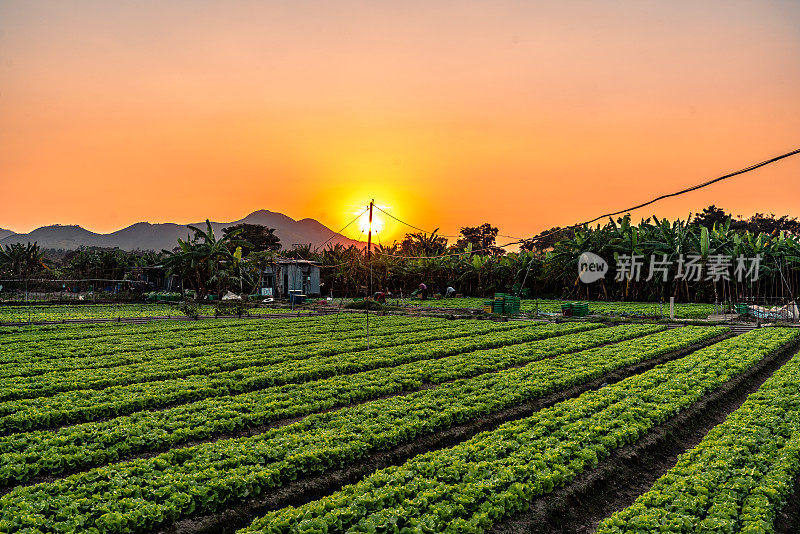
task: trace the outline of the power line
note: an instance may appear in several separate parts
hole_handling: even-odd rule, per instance
[[[386,215],[400,223],[427,234],[433,234],[437,232],[429,232],[423,229],[404,221],[389,213],[377,205],[373,206]],[[440,237],[451,238],[457,238],[461,236],[448,235],[436,234]]]
[[[429,256],[412,256],[386,252],[378,251],[372,253],[380,257],[384,257],[404,259],[436,259],[451,256],[468,255],[480,252],[494,250],[489,248],[483,248],[479,249],[474,249],[470,252],[466,251],[448,252],[439,255]],[[319,268],[332,268],[350,264],[350,261],[340,263],[331,265],[323,265]]]
[[[356,221],[363,215],[367,212],[369,208],[367,208],[360,213],[353,219],[344,226],[337,232],[333,234],[324,242],[319,246],[315,249],[318,250],[325,246],[329,242],[337,235],[341,235],[344,230]],[[362,232],[363,235],[363,229]]]
[[[379,209],[383,213],[393,219],[405,225],[422,232],[428,234],[433,234],[436,232],[430,232],[402,220],[376,205],[375,204],[375,208]],[[440,237],[451,238],[455,238],[457,239],[463,237],[462,235],[446,235],[436,233]],[[513,236],[501,234],[497,234],[498,237],[505,237],[513,239],[524,239],[517,236]]]
[[[567,230],[590,224],[601,219],[629,212],[654,203],[663,199],[680,195],[706,187],[712,184],[753,170],[791,156],[800,153],[800,148],[773,158],[749,166],[739,170],[685,189],[673,193],[662,195],[651,200],[628,209],[606,214],[585,222],[554,230],[544,235],[538,236],[539,240]],[[518,293],[520,295],[533,263],[530,263],[527,269]],[[525,240],[514,243],[508,245],[524,243]]]
[[[555,230],[544,235],[534,236],[528,239],[542,239],[569,229],[584,226],[605,218],[630,212],[652,204],[660,200],[680,195],[706,187],[720,181],[745,173],[800,153],[800,148],[789,152],[749,166],[739,170],[682,190],[672,193],[661,195],[651,200],[629,208],[602,215],[590,220],[575,224]],[[507,245],[524,243],[524,239]]]
[[[476,254],[474,253],[495,250],[492,248],[482,248],[478,249],[474,249],[470,251],[466,251],[448,252],[438,255],[430,256],[410,256],[398,254],[392,254],[386,253],[386,255],[392,258],[413,259],[435,259],[442,258],[450,256],[469,255]],[[500,246],[495,248],[501,248]]]
[[[394,254],[391,254],[391,257],[407,259],[436,259],[450,256],[471,255],[478,252],[491,251],[495,250],[495,248],[488,247],[487,248],[475,249],[467,251],[450,252],[433,256],[410,256]],[[427,234],[436,235],[439,237],[450,238],[460,238],[464,236],[460,235],[444,235],[433,232],[429,232],[421,228],[402,220],[383,209],[380,206],[376,205],[374,207],[380,210],[382,213],[403,224]],[[498,234],[499,236],[522,240],[523,238]],[[509,245],[502,245],[496,248],[502,248]]]

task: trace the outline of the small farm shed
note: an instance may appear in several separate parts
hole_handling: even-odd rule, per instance
[[[307,296],[320,295],[320,269],[319,264],[308,260],[293,259],[280,257],[275,262],[264,269],[261,287],[262,296],[288,297],[290,291],[297,291]]]

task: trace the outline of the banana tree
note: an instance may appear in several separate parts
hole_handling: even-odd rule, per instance
[[[194,236],[185,240],[178,238],[179,249],[175,252],[163,251],[167,254],[164,263],[169,273],[176,274],[189,280],[190,284],[197,293],[198,298],[203,298],[212,291],[219,292],[229,287],[240,279],[235,273],[231,272],[239,264],[231,248],[245,246],[246,242],[236,239],[241,230],[236,230],[217,239],[209,220],[206,219],[206,230],[191,225],[187,227],[194,232]]]

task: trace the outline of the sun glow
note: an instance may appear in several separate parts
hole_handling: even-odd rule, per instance
[[[359,229],[364,236],[368,235],[370,230],[369,211],[359,210],[354,212],[354,216],[361,214],[357,220]],[[373,209],[372,224],[372,234],[375,235],[382,231],[384,227],[384,222],[382,218],[379,214],[379,209]]]

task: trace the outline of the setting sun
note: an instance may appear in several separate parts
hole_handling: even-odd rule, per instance
[[[358,219],[358,227],[361,233],[367,236],[370,230],[369,211],[368,210],[359,210],[354,212],[354,216],[361,214]],[[374,209],[372,217],[372,232],[374,236],[378,234],[384,229],[384,223],[382,217],[378,214],[379,209]]]

